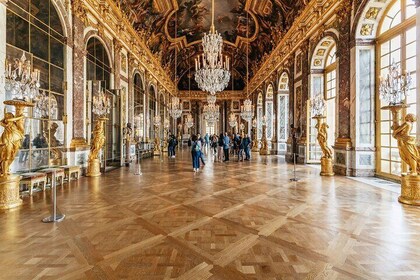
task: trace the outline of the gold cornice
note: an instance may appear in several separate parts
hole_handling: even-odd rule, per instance
[[[301,43],[309,37],[321,26],[328,20],[331,14],[334,13],[341,1],[337,0],[315,0],[310,2],[302,13],[295,21],[295,22],[274,50],[263,63],[259,70],[251,80],[249,84],[249,92],[254,92],[267,78],[273,72],[297,49],[300,47]]]
[[[119,40],[121,44],[133,55],[146,70],[149,73],[158,81],[160,86],[164,87],[172,96],[175,91],[175,85],[157,60],[128,21],[126,17],[112,0],[85,0],[84,3],[86,8],[90,13],[93,16],[97,19],[97,21],[102,23],[104,28],[106,28],[113,36]]]

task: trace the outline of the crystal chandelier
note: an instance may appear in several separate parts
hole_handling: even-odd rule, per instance
[[[318,93],[315,98],[314,97],[311,101],[311,105],[312,115],[315,116],[323,116],[326,108],[325,100],[324,99],[320,93]]]
[[[248,122],[251,121],[254,116],[254,105],[253,107],[252,102],[250,99],[246,99],[244,102],[244,105],[241,106],[241,115],[242,119],[243,119]]]
[[[154,125],[155,127],[159,127],[161,124],[161,119],[160,115],[156,115],[154,119]]]
[[[167,119],[165,119],[163,125],[163,126],[165,129],[169,129],[170,125],[170,121]]]
[[[169,104],[169,108],[168,110],[170,115],[175,119],[181,118],[182,112],[180,101],[178,97],[172,97],[172,99],[170,103]]]
[[[188,113],[187,117],[186,118],[185,125],[186,123],[187,128],[189,128],[193,127],[194,123],[194,120],[192,115],[190,114],[192,113]]]
[[[36,69],[32,70],[31,61],[26,59],[25,53],[24,51],[20,59],[15,59],[12,63],[6,60],[5,65],[6,68],[5,73],[5,90],[11,92],[15,99],[26,101],[30,101],[39,94],[40,82],[40,70]]]
[[[101,117],[105,116],[106,114],[110,113],[111,103],[110,98],[103,92],[105,91],[101,91],[98,95],[93,96],[92,107],[92,112],[97,115]]]
[[[224,90],[228,85],[230,79],[229,64],[229,59],[226,55],[225,60],[222,54],[223,40],[221,35],[216,30],[214,24],[214,0],[212,0],[212,21],[210,30],[208,34],[205,33],[202,40],[203,54],[195,59],[195,67],[196,71],[195,75],[195,79],[200,89],[213,95]]]
[[[49,95],[45,91],[41,91],[38,95],[34,97],[34,101],[36,102],[35,109],[35,113],[36,111],[37,115],[43,118],[47,118],[51,116],[53,116],[57,113],[57,109],[58,105],[56,100],[53,95],[50,101]]]
[[[389,105],[398,105],[403,103],[407,96],[407,91],[409,91],[411,87],[412,83],[412,79],[410,73],[408,72],[401,74],[401,70],[398,63],[393,62],[389,67],[389,73],[385,77],[380,77],[380,83],[379,87],[380,99],[384,101],[389,103]]]
[[[204,107],[203,112],[204,118],[207,122],[209,126],[213,126],[212,125],[219,120],[220,107],[214,103],[212,104],[206,104]]]
[[[209,95],[208,94],[207,99],[208,104],[215,104],[216,100],[217,99],[215,95]]]
[[[248,122],[251,121],[254,116],[254,106],[252,105],[252,101],[248,98],[244,101],[244,105],[241,106],[241,118]],[[246,65],[247,89],[247,98],[249,95],[249,49],[249,45],[247,42],[247,61]],[[247,14],[247,39],[249,36],[249,31],[248,22],[249,20],[248,16],[248,12]]]
[[[228,120],[230,127],[232,127],[233,128],[237,126],[237,122],[236,115],[234,113],[230,113],[229,118],[229,122]]]

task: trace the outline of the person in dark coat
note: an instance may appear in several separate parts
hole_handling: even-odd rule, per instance
[[[224,162],[229,161],[229,152],[230,146],[231,142],[230,144],[230,139],[227,132],[225,132],[225,134],[223,138],[223,147],[224,153],[225,159],[224,157]]]
[[[242,140],[242,144],[244,149],[245,155],[245,160],[250,160],[250,156],[251,142],[252,142],[248,134],[246,134],[244,138]]]

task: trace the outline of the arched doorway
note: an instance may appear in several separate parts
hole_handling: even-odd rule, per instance
[[[263,111],[263,97],[262,92],[259,92],[257,98],[257,139],[260,140],[261,140],[262,136],[262,129]]]
[[[312,56],[311,62],[310,89],[310,100],[320,95],[321,95],[326,102],[326,121],[329,127],[328,131],[329,133],[328,144],[333,147],[337,134],[337,128],[336,124],[337,114],[337,80],[336,42],[330,35],[321,39],[317,45]],[[307,132],[308,136],[307,147],[307,163],[319,163],[322,155],[321,150],[316,139],[317,131],[315,127],[317,121],[312,119],[313,115],[312,114],[310,101],[309,99],[307,108],[308,124]]]
[[[278,114],[277,129],[278,150],[280,154],[285,154],[287,150],[288,131],[289,123],[288,116],[289,118],[289,77],[287,73],[283,72],[280,77],[279,82],[277,101],[278,106],[277,110]]]
[[[40,92],[44,101],[38,103],[38,106],[28,113],[29,118],[25,119],[25,135],[17,160],[15,160],[10,168],[12,173],[37,169],[41,166],[52,164],[62,164],[64,146],[67,141],[66,129],[67,124],[62,120],[67,113],[65,109],[65,90],[64,86],[66,78],[66,35],[59,15],[53,1],[45,0],[43,1],[11,1],[7,2],[6,19],[6,56],[8,61],[20,59],[23,53],[32,65],[32,70],[36,69],[40,70]],[[11,91],[6,89],[4,98],[8,100],[14,98]],[[7,112],[13,112],[13,107],[6,106]]]

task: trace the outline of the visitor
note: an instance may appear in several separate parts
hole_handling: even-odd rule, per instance
[[[198,172],[200,167],[200,155],[201,151],[199,141],[197,136],[195,135],[194,134],[191,138],[192,146],[191,152],[192,156],[193,172]]]
[[[244,161],[244,142],[243,144],[244,137],[239,136],[238,147],[238,161]]]
[[[244,149],[245,155],[245,160],[248,161],[250,160],[250,151],[252,142],[248,134],[246,134],[244,138],[242,140],[242,144]]]
[[[176,155],[176,149],[178,145],[178,141],[175,135],[172,135],[172,136],[174,140],[173,156],[174,159]]]
[[[224,159],[224,163],[225,162],[229,161],[229,155],[230,143],[230,139],[227,132],[225,132],[225,134],[223,138],[223,143],[224,157],[225,155]]]
[[[175,158],[175,141],[176,141],[174,136],[172,135],[170,135],[168,142],[168,157],[173,158]]]
[[[218,161],[221,162],[222,162],[223,158],[223,145],[224,147],[223,141],[224,137],[223,133],[221,133],[218,139],[218,153],[217,151],[218,157]]]
[[[216,159],[217,154],[218,138],[216,134],[215,134],[213,135],[212,136],[211,146],[213,149],[213,153]]]
[[[208,148],[209,146],[209,135],[207,132],[204,138],[205,144],[205,148]]]

